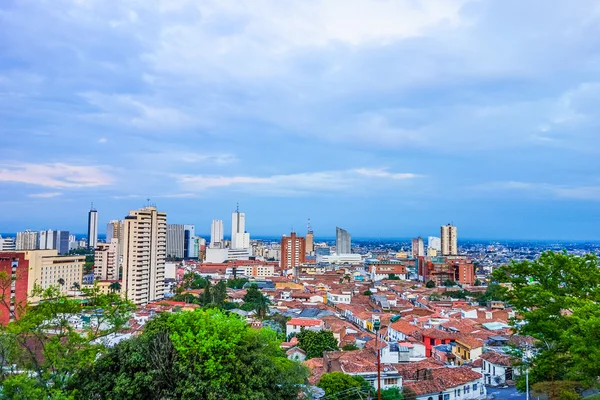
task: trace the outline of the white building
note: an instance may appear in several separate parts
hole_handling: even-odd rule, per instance
[[[210,248],[224,248],[223,241],[224,235],[223,224],[223,220],[213,220],[211,226]]]
[[[439,237],[429,236],[428,239],[428,246],[427,244],[428,249],[434,249],[439,252],[441,251],[441,238]]]
[[[210,247],[206,249],[206,254],[205,263],[222,263],[226,261],[233,260],[249,260],[253,255],[251,248],[242,249],[222,248],[210,248]]]
[[[0,251],[12,251],[16,250],[16,242],[14,238],[9,238],[11,237],[6,238],[2,238],[1,234],[0,237]]]
[[[118,239],[114,238],[107,243],[98,243],[98,244],[95,250],[94,263],[94,277],[98,280],[118,280],[119,278],[120,257],[119,248],[119,243]]]
[[[38,232],[31,231],[27,229],[26,231],[17,233],[16,244],[16,250],[36,250],[38,247]]]
[[[156,207],[149,206],[138,210],[133,210],[124,220],[123,266],[123,290],[129,300],[137,304],[144,304],[162,299],[164,295],[167,217],[166,213],[158,212]]]
[[[250,248],[250,236],[245,230],[245,213],[241,213],[237,209],[232,215],[232,223],[231,246],[232,249],[245,249]]]
[[[293,333],[297,334],[300,333],[302,329],[316,331],[322,330],[324,326],[322,321],[317,319],[299,318],[293,318],[286,322],[286,336],[291,336],[289,335]]]
[[[88,218],[88,244],[87,242],[89,248],[95,248],[97,244],[98,239],[98,215],[97,211],[93,208],[89,211]]]
[[[334,254],[332,255],[325,255],[321,256],[321,255],[317,256],[317,262],[321,262],[335,264],[360,264],[363,262],[361,254]]]
[[[492,351],[484,353],[481,357],[483,360],[482,372],[484,377],[485,384],[493,387],[506,385],[506,381],[514,381],[518,374],[516,370],[513,370],[512,363],[510,356]]]
[[[167,257],[183,259],[184,257],[185,229],[184,225],[178,224],[167,224]]]
[[[351,302],[352,296],[351,292],[333,292],[329,291],[331,292],[327,292],[327,303],[330,304],[350,304]]]

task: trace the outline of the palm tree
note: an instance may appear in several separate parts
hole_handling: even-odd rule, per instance
[[[114,293],[116,292],[120,292],[121,288],[121,286],[120,282],[116,281],[114,282],[113,282],[109,285],[109,289]]]
[[[57,282],[58,282],[59,285],[64,286],[65,282],[66,281],[62,278],[59,278]]]
[[[75,295],[75,291],[76,291],[80,290],[81,286],[79,283],[80,282],[74,282],[71,288],[73,291],[73,295]]]

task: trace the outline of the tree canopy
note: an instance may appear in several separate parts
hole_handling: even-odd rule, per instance
[[[328,351],[334,351],[338,350],[338,343],[331,331],[327,330],[315,331],[304,329],[299,333],[297,334],[298,342],[298,347],[307,352],[307,359],[323,357],[323,352]]]
[[[600,272],[597,255],[591,254],[580,256],[547,251],[536,260],[532,261],[513,262],[494,271],[493,276],[496,281],[505,285],[496,287],[497,295],[510,304],[518,313],[522,320],[514,321],[518,334],[528,335],[536,339],[532,358],[528,363],[531,367],[530,379],[531,383],[565,380],[589,384],[597,383],[597,378],[600,373]]]

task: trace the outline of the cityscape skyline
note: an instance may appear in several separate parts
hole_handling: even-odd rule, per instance
[[[598,52],[592,0],[548,6],[538,2],[469,1],[391,2],[373,8],[360,1],[352,8],[341,2],[284,7],[266,3],[233,9],[215,1],[204,4],[183,0],[162,8],[141,2],[122,2],[118,7],[102,2],[9,2],[0,6],[3,57],[0,67],[0,105],[3,110],[0,143],[4,155],[0,167],[0,230],[42,229],[62,223],[67,230],[85,232],[81,219],[91,202],[106,216],[119,217],[150,198],[173,215],[172,223],[192,223],[206,231],[211,218],[225,218],[240,200],[252,221],[252,234],[279,234],[303,227],[309,215],[317,233],[341,225],[357,236],[421,236],[448,222],[458,225],[467,238],[599,239],[600,164],[592,162],[598,155]],[[298,23],[285,26],[275,22],[295,14]]]

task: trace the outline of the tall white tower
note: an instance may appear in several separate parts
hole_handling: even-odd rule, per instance
[[[245,213],[239,213],[239,204],[236,211],[232,213],[232,223],[231,246],[232,249],[246,249],[250,247],[250,238],[249,234],[245,232]]]
[[[457,227],[450,224],[441,227],[441,245],[442,255],[445,256],[458,255],[457,238]]]
[[[213,220],[211,225],[211,229],[210,248],[222,248],[223,246],[224,231],[223,226],[223,220]]]
[[[98,238],[98,215],[97,210],[93,208],[93,202],[92,207],[88,215],[88,248],[95,248],[97,244]]]

